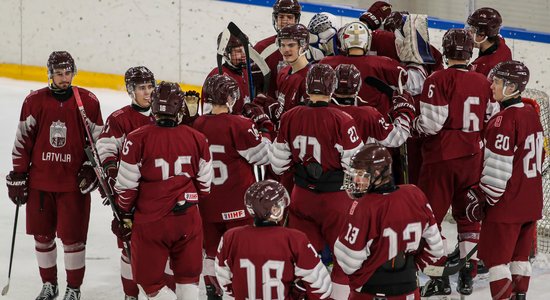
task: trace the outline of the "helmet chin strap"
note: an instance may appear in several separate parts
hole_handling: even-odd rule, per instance
[[[479,42],[476,41],[477,35],[478,34],[474,34],[474,43],[478,45],[482,44],[483,42],[487,41],[488,37],[486,35],[483,40]]]
[[[505,85],[504,84],[502,91],[503,97],[504,95],[504,100],[506,100],[512,98],[516,96],[520,93],[519,90],[517,90],[512,93],[508,95],[507,93],[506,95],[506,90],[507,86]]]
[[[233,111],[233,106],[235,105],[236,101],[237,100],[233,100],[231,104],[228,102],[227,101],[226,105],[228,108],[229,113],[232,113]]]

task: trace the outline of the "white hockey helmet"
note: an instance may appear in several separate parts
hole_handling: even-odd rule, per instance
[[[369,51],[372,39],[372,35],[371,31],[364,23],[357,21],[346,24],[342,27],[342,31],[340,29],[338,38],[342,49],[345,53],[348,53],[348,49],[357,48],[363,49],[366,53]]]

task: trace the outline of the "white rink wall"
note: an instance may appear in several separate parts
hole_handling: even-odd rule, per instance
[[[93,72],[123,74],[128,67],[135,65],[147,65],[155,74],[158,79],[182,82],[188,84],[201,85],[203,80],[216,63],[216,37],[229,21],[233,21],[255,42],[274,33],[271,20],[271,8],[207,0],[169,0],[155,1],[135,0],[131,1],[115,0],[3,0],[0,15],[0,34],[3,38],[0,63],[44,66],[48,56],[53,50],[68,50],[75,58],[79,69]],[[547,72],[550,68],[550,44],[513,40],[507,40],[515,59],[524,61],[530,69],[532,74],[530,87],[550,92],[550,83]],[[439,48],[441,44],[442,30],[430,30],[432,44]],[[306,25],[314,14],[302,13],[301,23]],[[342,22],[348,22],[354,19],[343,17]]]

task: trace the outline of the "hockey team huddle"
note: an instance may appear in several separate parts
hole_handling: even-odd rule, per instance
[[[222,299],[226,295],[239,299],[414,299],[452,294],[449,276],[454,265],[458,273],[457,291],[462,295],[472,294],[479,261],[488,271],[492,299],[526,299],[531,271],[529,259],[537,222],[542,216],[542,168],[544,135],[535,101],[521,97],[529,80],[529,69],[514,59],[499,31],[503,20],[494,8],[478,8],[467,20],[466,29],[449,29],[443,37],[441,53],[429,43],[427,16],[391,10],[391,5],[378,0],[358,20],[341,26],[330,13],[317,13],[306,26],[300,24],[301,6],[296,0],[277,0],[273,7],[273,23],[276,33],[251,47],[239,37],[225,31],[218,36],[218,51],[224,59],[207,77],[201,91],[183,91],[177,83],[156,81],[153,73],[145,66],[129,67],[124,81],[132,103],[112,113],[103,124],[99,100],[88,90],[70,85],[78,70],[69,52],[55,50],[47,60],[49,86],[32,92],[23,103],[13,153],[13,169],[6,178],[10,199],[17,205],[26,204],[27,234],[34,236],[37,261],[43,286],[37,300],[51,300],[59,297],[56,236],[62,241],[67,282],[64,300],[78,300],[85,271],[85,253],[92,191],[97,188],[115,215],[111,226],[121,249],[121,281],[126,300],[137,299],[140,292],[148,299],[176,300],[198,299],[201,275],[208,300]],[[458,228],[456,252],[449,254],[440,226],[450,207]],[[431,276],[424,286],[419,287],[418,272]],[[472,59],[474,48],[479,48],[479,57]]]

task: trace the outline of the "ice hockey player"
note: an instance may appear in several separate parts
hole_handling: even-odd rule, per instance
[[[368,143],[377,142],[387,147],[399,147],[410,137],[411,124],[415,117],[415,110],[412,97],[407,91],[400,95],[396,92],[392,98],[393,104],[390,113],[392,123],[388,122],[384,116],[374,108],[369,106],[362,106],[358,107],[357,103],[362,101],[358,94],[362,82],[360,72],[354,65],[348,64],[340,64],[335,69],[337,85],[330,104],[331,107],[335,107],[351,115],[357,124],[357,129],[360,136],[364,143]]]
[[[420,99],[420,113],[412,126],[421,135],[426,136],[422,145],[423,162],[419,176],[418,185],[427,196],[434,213],[436,221],[440,226],[449,208],[452,207],[452,214],[457,223],[460,257],[465,257],[478,242],[480,226],[479,222],[472,222],[466,218],[465,210],[467,203],[465,196],[469,187],[479,182],[483,145],[480,133],[489,117],[491,109],[488,103],[491,99],[489,84],[485,77],[481,74],[468,70],[467,64],[472,55],[474,44],[472,36],[466,29],[450,29],[445,33],[442,43],[444,56],[449,68],[434,73],[426,79]],[[474,255],[464,268],[459,273],[457,291],[465,296],[473,292],[473,279],[476,275],[478,258]],[[435,277],[424,286],[421,295],[425,297],[451,293],[448,277]]]
[[[277,34],[262,40],[255,45],[254,48],[264,59],[271,71],[270,81],[267,95],[272,98],[276,98],[277,82],[276,84],[278,71],[286,65],[281,52],[279,52],[279,45],[277,39]],[[276,0],[273,6],[272,21],[273,27],[277,33],[283,28],[288,25],[299,24],[301,13],[301,6],[297,0]],[[255,76],[255,86],[263,86],[258,81]]]
[[[329,273],[320,260],[305,234],[300,231],[282,226],[290,200],[289,196],[285,188],[279,183],[273,180],[266,180],[255,183],[247,189],[244,199],[244,203],[250,215],[254,217],[254,224],[230,229],[223,236],[218,248],[215,267],[218,280],[236,299],[329,299],[332,287]]]
[[[498,11],[492,8],[484,7],[476,10],[467,18],[467,28],[474,36],[475,47],[479,49],[479,55],[471,64],[471,69],[487,76],[491,69],[500,62],[512,60],[512,56],[511,51],[506,44],[504,39],[499,34],[502,23],[502,18]]]
[[[372,55],[366,55],[369,50],[372,37],[371,32],[362,22],[352,22],[343,26],[339,35],[340,44],[342,49],[341,55],[326,57],[319,63],[328,64],[334,68],[341,64],[354,64],[360,72],[362,78],[371,77],[377,78],[388,85],[398,87],[401,73],[403,77],[401,79],[403,83],[407,81],[406,72],[400,66],[399,62],[387,57],[376,56]],[[375,107],[384,115],[388,113],[390,106],[390,99],[376,88],[368,84],[363,84],[360,89],[359,96],[367,105]]]
[[[344,188],[353,201],[334,247],[335,255],[344,272],[349,275],[351,294],[349,299],[393,299],[398,300],[419,299],[417,270],[422,270],[428,264],[444,255],[445,251],[440,232],[431,209],[423,192],[415,185],[395,185],[391,173],[392,157],[385,147],[375,144],[366,144],[351,159],[350,169],[344,180]]]
[[[489,269],[490,292],[493,299],[509,299],[521,300],[526,299],[532,268],[528,259],[533,241],[537,220],[541,219],[543,202],[541,169],[545,154],[543,149],[544,137],[539,115],[531,105],[522,103],[521,95],[529,80],[529,70],[523,63],[516,61],[507,61],[498,64],[490,73],[491,87],[494,99],[500,103],[502,110],[490,120],[485,130],[485,149],[482,172],[479,186],[474,186],[468,193],[467,217],[476,221],[483,221],[479,244],[479,256]],[[494,251],[495,245],[499,246],[499,251]]]
[[[193,127],[205,135],[209,142],[212,155],[214,174],[212,181],[211,192],[207,200],[198,202],[203,224],[205,258],[203,266],[203,274],[208,300],[222,299],[222,290],[215,277],[214,262],[217,247],[222,236],[229,228],[252,224],[252,218],[247,212],[243,202],[245,192],[255,181],[255,176],[253,170],[254,165],[264,165],[269,163],[268,153],[271,143],[264,138],[251,120],[242,116],[233,115],[229,113],[232,107],[239,97],[239,87],[235,80],[226,75],[214,75],[208,79],[205,93],[206,101],[212,105],[212,110],[210,114],[200,116],[194,123]]]
[[[230,113],[237,114],[241,114],[243,109],[244,104],[249,103],[251,99],[250,100],[248,81],[248,74],[246,68],[246,58],[243,44],[235,36],[231,35],[225,48],[223,56],[224,62],[222,66],[222,74],[229,76],[237,82],[239,90],[239,97],[232,107]],[[211,110],[211,106],[205,103],[204,93],[205,95],[204,87],[207,84],[203,84],[203,89],[201,94],[202,114],[208,114]],[[216,67],[210,72],[205,80],[205,82],[212,76],[219,74],[218,68]],[[221,32],[218,37],[217,43],[219,47],[222,36]]]
[[[209,193],[213,171],[208,143],[204,135],[188,126],[178,125],[188,112],[184,98],[184,94],[176,83],[161,82],[151,94],[151,108],[156,124],[145,125],[130,133],[124,143],[115,188],[118,192],[117,205],[127,227],[131,228],[131,262],[134,281],[141,286],[149,299],[162,300],[184,300],[197,299],[199,291],[198,285],[202,267],[202,247],[203,237],[200,214],[196,204]],[[176,284],[176,293],[167,287],[164,278],[164,273],[168,257]]]
[[[36,300],[52,300],[57,298],[58,292],[56,236],[60,239],[63,245],[67,283],[64,300],[80,300],[80,287],[83,282],[85,270],[85,253],[90,211],[90,194],[97,186],[97,178],[84,150],[87,144],[94,143],[102,129],[103,123],[99,103],[94,93],[81,88],[77,88],[88,119],[88,126],[94,140],[88,142],[86,133],[72,87],[72,82],[78,70],[71,55],[65,51],[55,51],[50,54],[47,63],[49,86],[32,92],[23,101],[15,142],[12,153],[13,169],[6,177],[9,197],[17,206],[26,204],[27,224],[26,232],[34,237],[36,257],[43,286]]]
[[[353,119],[346,113],[334,108],[329,107],[330,98],[334,91],[336,85],[335,71],[327,64],[315,64],[309,71],[307,77],[307,91],[311,101],[305,106],[297,106],[284,114],[281,120],[279,133],[273,144],[270,159],[274,173],[279,174],[288,171],[291,166],[294,174],[294,185],[289,213],[288,226],[303,231],[309,238],[317,252],[321,252],[326,243],[332,248],[337,237],[340,226],[351,201],[342,189],[343,176],[352,154],[359,149],[362,143]],[[332,299],[346,299],[348,294],[347,279],[336,263],[332,272],[333,286]]]

